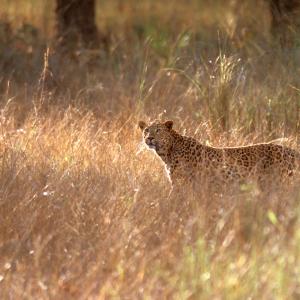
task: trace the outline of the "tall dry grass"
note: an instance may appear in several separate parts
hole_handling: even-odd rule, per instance
[[[208,6],[202,1],[191,1],[191,5],[170,1],[167,6],[160,2],[144,1],[137,7],[135,2],[104,1],[99,10],[99,25],[112,31],[112,45],[109,53],[96,54],[82,51],[79,55],[62,59],[53,52],[48,40],[53,32],[53,18],[48,16],[44,6],[37,6],[33,22],[43,37],[34,38],[34,49],[26,38],[19,40],[20,18],[30,20],[33,10],[19,10],[20,1],[7,1],[6,17],[12,29],[11,39],[2,33],[0,45],[5,50],[0,57],[1,79],[0,146],[0,299],[298,299],[300,295],[299,255],[300,251],[299,202],[299,177],[286,188],[263,193],[253,184],[244,184],[224,195],[214,195],[203,186],[196,194],[187,190],[185,197],[167,198],[170,186],[159,159],[141,145],[141,134],[136,125],[139,119],[172,118],[178,131],[194,136],[204,143],[219,146],[228,146],[261,142],[284,137],[282,142],[298,150],[299,122],[299,66],[297,46],[282,50],[268,35],[267,16],[253,20],[251,1],[240,7],[220,1]],[[34,1],[29,1],[24,7],[33,6]],[[179,7],[183,14],[174,13]]]

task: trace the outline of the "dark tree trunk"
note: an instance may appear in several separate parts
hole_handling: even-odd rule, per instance
[[[271,15],[271,26],[272,32],[274,36],[279,38],[283,42],[285,42],[289,29],[294,26],[295,17],[299,11],[300,7],[300,0],[269,0]]]
[[[92,48],[98,46],[99,40],[97,28],[95,22],[95,0],[56,0],[57,36],[59,45],[64,47],[73,48],[77,47]]]

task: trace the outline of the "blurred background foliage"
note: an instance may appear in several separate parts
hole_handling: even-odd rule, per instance
[[[101,105],[103,109],[115,112],[123,109],[136,107],[136,103],[142,103],[149,114],[157,104],[162,109],[174,109],[174,102],[181,106],[172,93],[168,92],[166,82],[172,82],[178,95],[189,93],[197,104],[191,106],[191,101],[185,101],[193,116],[200,119],[206,109],[227,128],[230,109],[229,101],[233,97],[242,99],[233,101],[240,104],[239,113],[246,110],[247,118],[253,119],[256,114],[256,97],[260,99],[259,105],[263,109],[269,128],[272,128],[272,117],[278,109],[283,119],[294,124],[292,128],[299,128],[295,124],[298,113],[298,97],[300,53],[299,48],[300,43],[298,17],[299,5],[298,1],[256,0],[222,0],[206,1],[202,0],[174,1],[144,0],[140,1],[102,0],[95,1],[95,22],[99,39],[97,46],[91,46],[71,38],[75,46],[65,51],[59,48],[57,1],[49,0],[41,1],[1,0],[0,8],[0,99],[4,104],[11,97],[27,106],[32,104],[32,99],[39,98],[43,93],[43,103],[54,104],[84,103],[90,106]],[[288,102],[294,104],[288,110],[283,112],[283,107]],[[291,9],[284,6],[295,1],[295,7]],[[269,91],[277,92],[270,101]],[[121,92],[123,101],[117,100]]]
[[[273,54],[274,40],[271,35],[272,18],[268,1],[246,1],[223,0],[208,1],[200,0],[178,1],[172,0],[165,2],[156,0],[128,1],[114,0],[97,0],[96,5],[96,21],[100,34],[105,40],[105,44],[91,52],[81,48],[70,54],[71,61],[85,67],[91,60],[102,68],[113,66],[117,70],[124,64],[124,60],[128,60],[128,56],[137,63],[141,63],[140,57],[146,47],[148,57],[154,65],[161,67],[179,67],[192,59],[215,59],[219,54],[220,49],[228,55],[238,53],[249,59],[257,59]],[[55,1],[51,0],[39,1],[3,0],[0,4],[0,63],[2,82],[10,78],[15,79],[19,82],[33,82],[41,71],[43,57],[47,47],[50,48],[51,56],[54,48],[56,24],[55,11]],[[294,42],[293,46],[300,44],[298,37]],[[54,69],[58,68],[53,60],[52,64]]]

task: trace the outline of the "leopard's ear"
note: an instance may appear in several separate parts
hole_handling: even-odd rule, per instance
[[[140,121],[139,120],[138,125],[141,130],[144,130],[147,126],[147,125],[144,121]]]
[[[164,124],[167,128],[167,129],[171,130],[173,125],[173,121],[169,120],[164,123]]]

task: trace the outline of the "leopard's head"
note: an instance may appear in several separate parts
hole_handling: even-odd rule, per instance
[[[174,139],[173,134],[172,125],[173,127],[173,121],[167,121],[162,123],[158,122],[154,122],[149,125],[148,125],[143,121],[139,121],[139,127],[143,132],[143,138],[146,145],[151,149],[155,150],[157,154],[161,156],[165,155],[169,152],[172,147]]]

